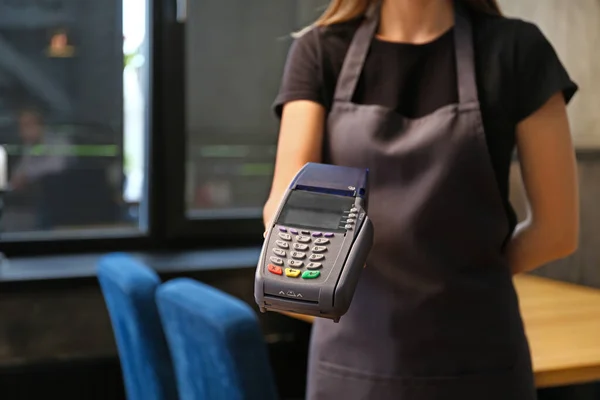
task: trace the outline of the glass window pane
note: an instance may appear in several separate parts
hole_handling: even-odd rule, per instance
[[[270,109],[277,93],[289,47],[292,42],[291,33],[312,22],[323,10],[324,0],[207,0],[189,2],[186,29],[186,85],[187,97],[186,101],[187,127],[186,202],[189,217],[258,216],[270,188],[277,135],[278,123]]]
[[[110,2],[61,0],[41,1],[0,1],[0,143],[6,154],[6,162],[0,163],[0,189],[4,202],[0,226],[2,238],[27,237],[36,232],[67,233],[77,238],[84,229],[99,235],[106,228],[140,229],[139,206],[144,201],[145,161],[144,152],[148,128],[146,113],[148,86],[148,49],[146,0],[133,0]]]

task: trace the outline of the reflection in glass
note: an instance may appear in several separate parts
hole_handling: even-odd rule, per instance
[[[314,20],[328,2],[324,0],[264,0],[256,3],[243,0],[208,0],[199,2],[189,2],[186,29],[187,62],[186,93],[187,134],[186,199],[188,214],[192,217],[235,217],[258,216],[269,190],[272,176],[278,125],[270,107],[278,91],[285,61],[292,38],[290,34]]]
[[[77,235],[74,231],[87,230],[97,235],[99,229],[112,228],[139,229],[139,216],[137,210],[143,200],[145,173],[146,107],[148,88],[148,65],[146,0],[126,0],[121,11],[100,2],[77,2],[57,0],[49,8],[46,2],[36,2],[25,8],[18,6],[18,2],[0,2],[0,144],[7,152],[7,184],[4,193],[4,208],[0,224],[1,239],[21,234],[44,231]]]

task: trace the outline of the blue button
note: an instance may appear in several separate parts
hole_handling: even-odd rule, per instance
[[[324,236],[327,237],[334,237],[334,233],[325,233]]]
[[[279,230],[282,232],[287,232],[287,229],[284,227],[279,227]]]
[[[297,235],[298,233],[299,232],[295,229],[290,229],[290,233]]]
[[[312,235],[314,237],[318,237],[322,236],[322,233],[320,232],[313,232]]]

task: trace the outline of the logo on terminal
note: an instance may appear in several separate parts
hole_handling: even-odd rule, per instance
[[[295,293],[294,291],[290,290],[286,291],[288,292],[281,291],[280,290],[279,295],[284,295],[290,297],[299,298],[303,298],[303,297],[301,293]]]

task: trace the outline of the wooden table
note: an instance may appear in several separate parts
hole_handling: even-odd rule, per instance
[[[528,275],[522,275],[515,278],[515,285],[520,299],[521,309],[532,353],[536,383],[539,388],[587,383],[600,380],[600,290],[565,283],[549,279]],[[313,322],[314,317],[285,313],[295,318],[309,322]]]

